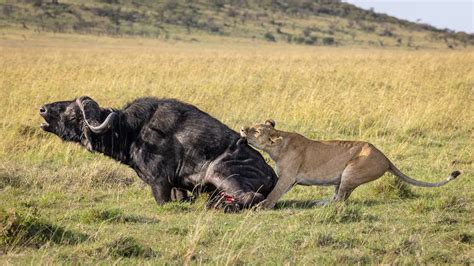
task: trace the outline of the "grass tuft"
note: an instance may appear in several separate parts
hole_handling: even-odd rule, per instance
[[[361,242],[356,239],[341,237],[342,236],[336,237],[332,234],[328,233],[322,233],[317,236],[316,244],[321,247],[330,247],[338,249],[343,249],[352,248],[356,246]]]
[[[18,174],[18,172],[11,169],[0,169],[0,189],[3,189],[9,186],[14,188],[27,187],[28,183],[25,179],[23,175]]]
[[[370,260],[371,261],[369,257],[365,255],[360,256],[346,255],[337,255],[336,258],[336,264],[351,265],[363,265],[370,264]]]
[[[38,211],[34,207],[26,210],[9,210],[11,211],[0,210],[0,246],[8,247],[10,249],[25,247],[39,248],[47,243],[51,242],[55,244],[76,244],[85,241],[88,237],[84,234],[74,232],[48,222],[40,218]]]
[[[84,223],[96,223],[100,222],[115,223],[123,223],[154,222],[158,221],[148,218],[125,214],[123,210],[119,208],[111,208],[109,209],[103,209],[105,210],[97,209],[92,209],[82,213],[79,220]]]
[[[133,238],[131,237],[122,237],[107,244],[100,248],[96,249],[93,253],[102,257],[109,257],[120,258],[118,257],[127,258],[152,258],[157,256],[157,253],[149,247],[143,245]]]
[[[440,200],[437,205],[438,209],[446,211],[457,212],[465,212],[468,203],[464,197],[461,197],[457,195],[450,195],[442,198]]]
[[[374,191],[376,195],[382,196],[386,198],[392,197],[396,197],[402,199],[406,199],[415,198],[416,196],[412,191],[409,185],[408,185],[399,179],[395,177],[391,177],[389,178],[385,177],[378,181],[374,187]]]
[[[363,213],[360,206],[352,203],[333,203],[324,208],[321,214],[322,218],[321,221],[325,223],[349,223],[365,221],[373,221],[378,220],[376,216],[371,214],[367,214]]]
[[[414,255],[418,252],[420,252],[420,246],[419,241],[416,236],[411,236],[407,238],[403,238],[400,242],[399,241],[398,248],[396,248],[395,253],[399,255],[405,255],[409,254],[410,255]]]
[[[473,242],[473,238],[474,238],[472,234],[465,232],[463,232],[459,234],[458,239],[459,242],[467,244],[472,244]]]

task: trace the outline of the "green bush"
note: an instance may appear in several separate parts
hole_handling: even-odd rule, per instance
[[[334,45],[335,43],[335,39],[332,37],[324,37],[323,40],[322,39],[324,45]]]
[[[264,37],[267,41],[276,42],[276,39],[272,33],[268,32],[266,33],[265,33]]]

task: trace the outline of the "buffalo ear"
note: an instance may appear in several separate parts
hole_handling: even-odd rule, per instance
[[[273,119],[269,119],[265,121],[266,126],[267,125],[271,125],[269,126],[275,127],[275,125],[276,125],[274,120]]]
[[[76,102],[81,110],[83,117],[89,124],[94,125],[98,125],[102,122],[100,122],[101,114],[101,110],[97,102],[96,102],[91,98],[87,96],[80,96],[76,101]]]
[[[114,121],[117,118],[118,114],[112,111],[109,114],[103,122],[100,121],[102,111],[98,104],[88,96],[82,96],[75,101],[81,110],[85,123],[90,130],[94,133],[98,134],[102,134],[106,132],[113,127]]]

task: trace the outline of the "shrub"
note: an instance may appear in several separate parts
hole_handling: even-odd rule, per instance
[[[230,8],[229,9],[227,13],[228,16],[231,17],[235,17],[239,15],[238,11],[234,10],[236,9]]]
[[[8,4],[4,4],[2,8],[2,11],[3,15],[7,16],[7,17],[11,15],[13,12],[13,6]]]
[[[335,43],[335,39],[332,37],[324,37],[323,40],[322,39],[324,45],[333,45]]]
[[[305,38],[304,43],[308,45],[312,45],[316,43],[317,41],[317,37],[315,36],[307,36],[309,37]]]
[[[380,36],[383,36],[392,37],[393,35],[392,31],[388,28],[385,28],[381,34],[380,32]]]
[[[266,33],[265,33],[264,37],[267,41],[276,42],[276,39],[272,33],[268,32]]]
[[[305,42],[305,38],[301,36],[296,36],[298,37],[293,38],[294,42],[299,43],[297,44],[301,44]]]
[[[306,38],[307,37],[311,34],[312,30],[310,28],[306,28],[303,30],[303,34]]]

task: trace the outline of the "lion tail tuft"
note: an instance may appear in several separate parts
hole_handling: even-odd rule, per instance
[[[449,180],[449,181],[454,179],[460,175],[461,175],[461,171],[455,170],[457,171],[453,171],[450,175],[451,176],[448,176],[447,180]]]

